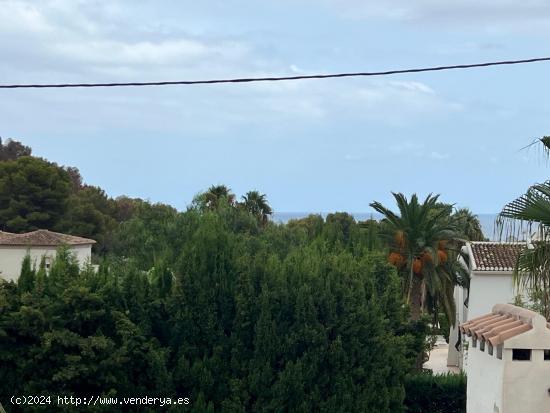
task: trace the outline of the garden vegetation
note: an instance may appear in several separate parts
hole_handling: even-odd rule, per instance
[[[0,281],[0,402],[12,395],[106,396],[129,397],[189,397],[188,412],[356,412],[391,413],[407,411],[405,400],[418,400],[411,389],[422,389],[430,383],[411,384],[425,350],[429,324],[453,307],[451,289],[463,280],[452,271],[450,260],[456,256],[465,228],[461,229],[453,209],[431,197],[422,204],[414,196],[410,203],[400,194],[400,208],[426,208],[417,226],[393,218],[385,208],[386,220],[358,222],[349,214],[312,215],[280,225],[269,220],[272,212],[265,195],[252,190],[239,199],[226,186],[217,185],[198,195],[183,213],[169,206],[128,198],[111,199],[99,188],[84,185],[76,168],[65,168],[30,155],[30,150],[11,146],[0,162],[0,230],[21,232],[43,227],[99,240],[92,265],[80,269],[68,250],[61,249],[48,272],[43,263],[25,260],[18,283]],[[117,411],[96,405],[88,411]],[[35,411],[52,411],[37,405]]]

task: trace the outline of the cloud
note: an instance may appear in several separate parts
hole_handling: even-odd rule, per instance
[[[380,114],[387,117],[389,119],[402,117],[405,118],[409,115],[422,114],[434,115],[432,114],[455,113],[463,109],[463,105],[439,95],[436,91],[425,83],[414,81],[400,81],[379,80],[375,81],[367,82],[365,86],[353,90],[350,97],[356,104],[360,104],[363,109],[369,109],[373,115]]]
[[[115,7],[109,7],[109,2],[101,1],[88,2],[84,1],[53,0],[38,2],[7,0],[0,9],[0,51],[13,55],[13,59],[3,59],[0,63],[4,76],[16,78],[22,74],[18,64],[36,67],[27,63],[33,61],[40,62],[44,74],[44,65],[59,72],[70,71],[73,76],[116,76],[118,72],[122,76],[134,75],[153,79],[176,74],[183,76],[199,71],[206,76],[220,73],[224,70],[240,67],[250,68],[254,66],[254,57],[249,45],[236,39],[211,35],[197,35],[173,30],[152,32],[146,16],[138,16],[132,19],[129,12],[127,22],[120,20],[120,11]]]
[[[42,35],[50,33],[55,30],[40,11],[30,3],[19,1],[8,1],[3,3],[0,12],[0,33],[19,32],[24,32]]]
[[[431,87],[425,83],[414,81],[369,80],[354,81],[338,80],[329,80],[319,81],[305,80],[297,82],[284,82],[252,84],[248,88],[235,91],[235,96],[240,96],[243,100],[249,100],[258,113],[260,108],[287,117],[301,117],[319,122],[325,119],[348,119],[374,121],[389,125],[409,125],[418,119],[445,116],[462,111],[463,105],[440,95]],[[266,121],[261,116],[260,121]],[[249,117],[246,121],[251,122]]]
[[[148,41],[128,42],[106,40],[64,43],[60,43],[52,47],[52,51],[67,58],[100,65],[104,64],[109,65],[161,65],[191,62],[201,59],[214,58],[222,61],[226,59],[238,59],[244,57],[248,49],[243,45],[233,42],[221,42],[217,44],[209,44],[197,40],[181,38],[172,40],[166,40],[155,42]]]
[[[415,149],[417,150],[422,148],[424,144],[420,143],[416,143],[409,141],[402,141],[404,142],[399,142],[391,144],[388,148],[391,152],[395,152],[399,153],[404,152],[409,152]]]
[[[421,0],[410,1],[406,0],[381,0],[374,2],[367,2],[360,0],[327,0],[331,5],[339,10],[344,16],[354,19],[364,19],[379,18],[404,22],[417,23],[445,24],[450,23],[463,26],[479,26],[480,22],[485,27],[504,27],[518,29],[531,29],[535,26],[541,28],[550,20],[550,3],[546,0],[529,0],[521,2],[514,0],[465,0],[455,1]]]
[[[429,153],[429,158],[437,160],[444,160],[449,158],[450,156],[449,154],[445,153],[441,153],[436,151],[433,151]]]
[[[307,72],[296,65],[293,64],[289,66],[291,72],[297,75],[300,75],[307,74]]]
[[[148,15],[136,12],[136,7],[107,1],[61,0],[28,1],[7,0],[0,9],[0,53],[8,58],[0,60],[0,68],[4,82],[76,82],[199,79],[229,77],[288,75],[332,71],[324,67],[316,67],[308,60],[300,59],[288,61],[265,45],[261,37],[229,35],[226,30],[207,30],[191,33],[184,30],[182,26],[165,25],[161,19],[152,23]],[[369,79],[332,79],[332,80],[223,85],[208,87],[155,88],[138,90],[122,89],[83,91],[51,91],[9,103],[22,109],[29,107],[38,112],[43,108],[44,125],[51,123],[52,128],[59,127],[59,122],[51,121],[58,116],[66,117],[65,128],[71,123],[76,130],[81,125],[75,120],[84,113],[97,113],[102,120],[87,126],[96,129],[100,123],[107,125],[146,125],[150,128],[178,128],[185,122],[185,128],[223,130],[222,125],[277,125],[299,121],[313,127],[337,119],[381,122],[385,125],[391,124],[410,125],[416,118],[440,116],[461,110],[461,105],[440,94],[426,83],[413,80]],[[307,71],[299,64],[307,62]]]
[[[437,151],[433,151],[427,150],[430,145],[427,145],[419,141],[403,140],[396,139],[386,144],[377,149],[377,155],[380,156],[382,152],[386,153],[389,157],[404,157],[402,156],[428,159],[440,161],[445,160],[450,158],[450,154]],[[347,153],[344,157],[344,161],[353,162],[365,160],[368,158],[364,153]]]
[[[355,162],[365,160],[367,157],[365,155],[357,154],[347,154],[344,156],[344,160],[350,162]]]
[[[394,88],[409,92],[418,92],[422,94],[431,95],[435,95],[435,91],[430,87],[424,83],[413,81],[390,81],[389,84]]]

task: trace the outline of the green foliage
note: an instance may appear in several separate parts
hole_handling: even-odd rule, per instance
[[[373,208],[384,215],[382,237],[384,237],[391,251],[405,259],[399,268],[405,281],[404,290],[406,302],[411,304],[411,315],[413,319],[419,319],[423,312],[429,311],[437,319],[440,307],[452,325],[455,321],[455,306],[453,294],[455,285],[460,283],[456,276],[464,271],[457,263],[458,248],[453,248],[460,240],[456,220],[451,218],[452,206],[438,202],[439,195],[435,196],[429,194],[422,203],[414,193],[409,201],[402,193],[393,193],[399,212],[395,213],[378,202],[370,203]]]
[[[477,216],[472,213],[468,208],[461,208],[456,211],[452,216],[458,231],[466,240],[473,241],[486,241],[487,239],[483,233],[481,224]]]
[[[263,412],[296,411],[393,413],[403,411],[405,374],[412,371],[425,342],[426,324],[409,321],[401,296],[401,281],[382,253],[370,250],[362,237],[363,229],[347,214],[336,214],[325,221],[313,217],[305,226],[269,224],[260,230],[256,219],[237,207],[179,213],[167,207],[144,204],[119,229],[116,246],[126,253],[104,260],[97,272],[90,268],[80,270],[68,250],[60,250],[48,273],[42,265],[31,283],[25,275],[18,284],[0,283],[0,395],[53,393],[62,395],[163,396],[191,397],[190,412]]]
[[[127,257],[132,257],[141,269],[147,270],[153,267],[158,260],[168,259],[174,261],[176,253],[174,247],[187,235],[185,219],[180,219],[175,209],[167,205],[161,204],[151,204],[143,202],[133,206],[132,217],[121,223],[114,237],[114,251],[118,256]]]
[[[8,139],[4,144],[0,136],[0,161],[14,160],[23,156],[30,156],[32,152],[31,148],[22,144],[23,143],[10,139]]]
[[[19,233],[40,229],[46,229],[94,239],[97,243],[94,247],[94,252],[99,255],[106,255],[113,250],[113,238],[119,223],[130,220],[137,211],[148,203],[139,199],[124,197],[114,200],[108,197],[101,188],[85,185],[78,169],[74,167],[61,167],[56,164],[31,156],[31,149],[16,141],[9,140],[3,145],[0,138],[0,230]]]
[[[405,412],[410,413],[466,413],[466,376],[463,374],[432,375],[428,374],[417,374],[408,376],[405,381],[405,389],[406,393],[405,402]]]
[[[99,188],[85,185],[77,168],[64,168],[31,156],[20,146],[10,148],[7,162],[0,162],[0,229],[18,232],[42,227],[97,239],[101,265],[97,271],[90,265],[80,268],[69,250],[61,248],[48,269],[43,258],[36,269],[26,257],[17,283],[0,282],[0,400],[11,394],[29,394],[190,397],[192,412],[349,412],[398,413],[403,411],[405,375],[412,372],[425,347],[428,328],[424,319],[410,321],[402,295],[402,279],[381,250],[384,226],[374,221],[358,224],[349,213],[330,213],[325,220],[317,214],[282,225],[269,221],[271,210],[264,194],[250,190],[239,204],[229,188],[219,184],[198,195],[189,209],[181,213],[169,206],[126,197],[111,199]],[[108,406],[91,411],[113,411]]]
[[[436,335],[440,335],[444,337],[446,342],[450,344],[450,345],[454,345],[454,343],[449,343],[449,339],[451,327],[447,318],[444,314],[440,314],[438,318],[438,325],[435,332]]]
[[[66,202],[70,192],[70,179],[67,173],[56,165],[41,159],[25,156],[17,159],[0,163],[0,229],[10,232],[21,232],[39,229],[54,229],[66,210]]]
[[[149,321],[147,316],[149,296],[145,294],[137,297],[140,313],[134,314],[132,305],[118,297],[148,288],[142,279],[132,277],[132,274],[124,274],[126,286],[115,284],[115,278],[108,274],[89,271],[79,271],[74,259],[66,250],[60,250],[48,274],[43,275],[42,288],[37,284],[29,290],[28,283],[19,281],[17,288],[22,294],[14,294],[14,284],[0,283],[0,395],[3,402],[8,394],[51,394],[83,397],[93,395],[108,395],[129,396],[144,395],[157,396],[171,391],[171,378],[168,369],[168,352],[148,331]]]
[[[112,199],[108,198],[104,191],[97,187],[89,186],[82,186],[75,192],[68,197],[67,202],[66,211],[57,224],[56,229],[63,232],[89,238],[96,240],[98,244],[96,252],[101,253],[111,250],[112,239],[112,235],[117,225],[115,218],[116,212],[116,204]]]
[[[359,222],[359,226],[362,230],[362,236],[369,251],[378,250],[383,250],[383,241],[380,236],[381,224],[377,221],[371,218],[365,221]]]
[[[261,193],[257,191],[249,191],[242,198],[243,202],[237,205],[242,208],[252,215],[257,218],[261,225],[266,225],[270,216],[273,212],[267,201],[266,195]]]
[[[532,185],[525,194],[504,206],[498,217],[497,221],[500,233],[507,227],[508,237],[515,238],[524,235],[522,230],[527,230],[529,238],[533,237],[532,248],[525,248],[519,254],[514,273],[514,282],[520,292],[522,287],[536,300],[535,304],[546,318],[550,318],[550,229],[550,180],[543,183]],[[539,144],[547,158],[550,153],[550,137],[546,136],[535,141],[530,145]],[[529,223],[525,229],[523,223]]]
[[[32,291],[34,287],[36,275],[32,267],[31,262],[30,254],[26,254],[22,263],[20,275],[18,280],[18,284],[19,288],[22,293]]]
[[[235,201],[235,195],[232,193],[230,188],[224,185],[212,185],[207,191],[199,194],[194,198],[193,202],[193,206],[201,211],[208,210],[214,211],[221,207],[225,205],[234,205]]]

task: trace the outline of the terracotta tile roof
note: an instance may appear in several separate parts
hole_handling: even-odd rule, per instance
[[[496,304],[493,308],[491,313],[473,319],[460,325],[459,328],[462,333],[480,340],[482,339],[488,342],[493,346],[496,346],[511,338],[533,329],[533,320],[538,317],[542,317],[538,313],[509,304]]]
[[[49,246],[72,245],[89,245],[94,244],[97,242],[90,239],[64,234],[45,230],[38,230],[36,231],[20,234],[13,234],[4,232],[0,232],[0,245],[7,246]]]
[[[520,243],[486,242],[471,242],[470,245],[473,256],[472,264],[475,271],[513,271],[518,256],[522,249],[526,248],[526,243]]]

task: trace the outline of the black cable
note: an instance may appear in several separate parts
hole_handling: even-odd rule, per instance
[[[427,72],[460,69],[465,69],[483,67],[506,65],[512,65],[545,61],[550,61],[550,57],[544,57],[540,58],[535,58],[519,60],[503,61],[470,64],[443,66],[420,68],[371,72],[342,73],[332,74],[305,75],[276,77],[243,78],[177,81],[137,82],[105,83],[73,83],[51,84],[0,84],[0,89],[35,88],[77,88],[81,87],[85,88],[100,87],[129,87],[152,86],[181,85],[211,84],[230,83],[241,83],[281,81],[334,78],[355,77],[382,76],[398,74]]]

